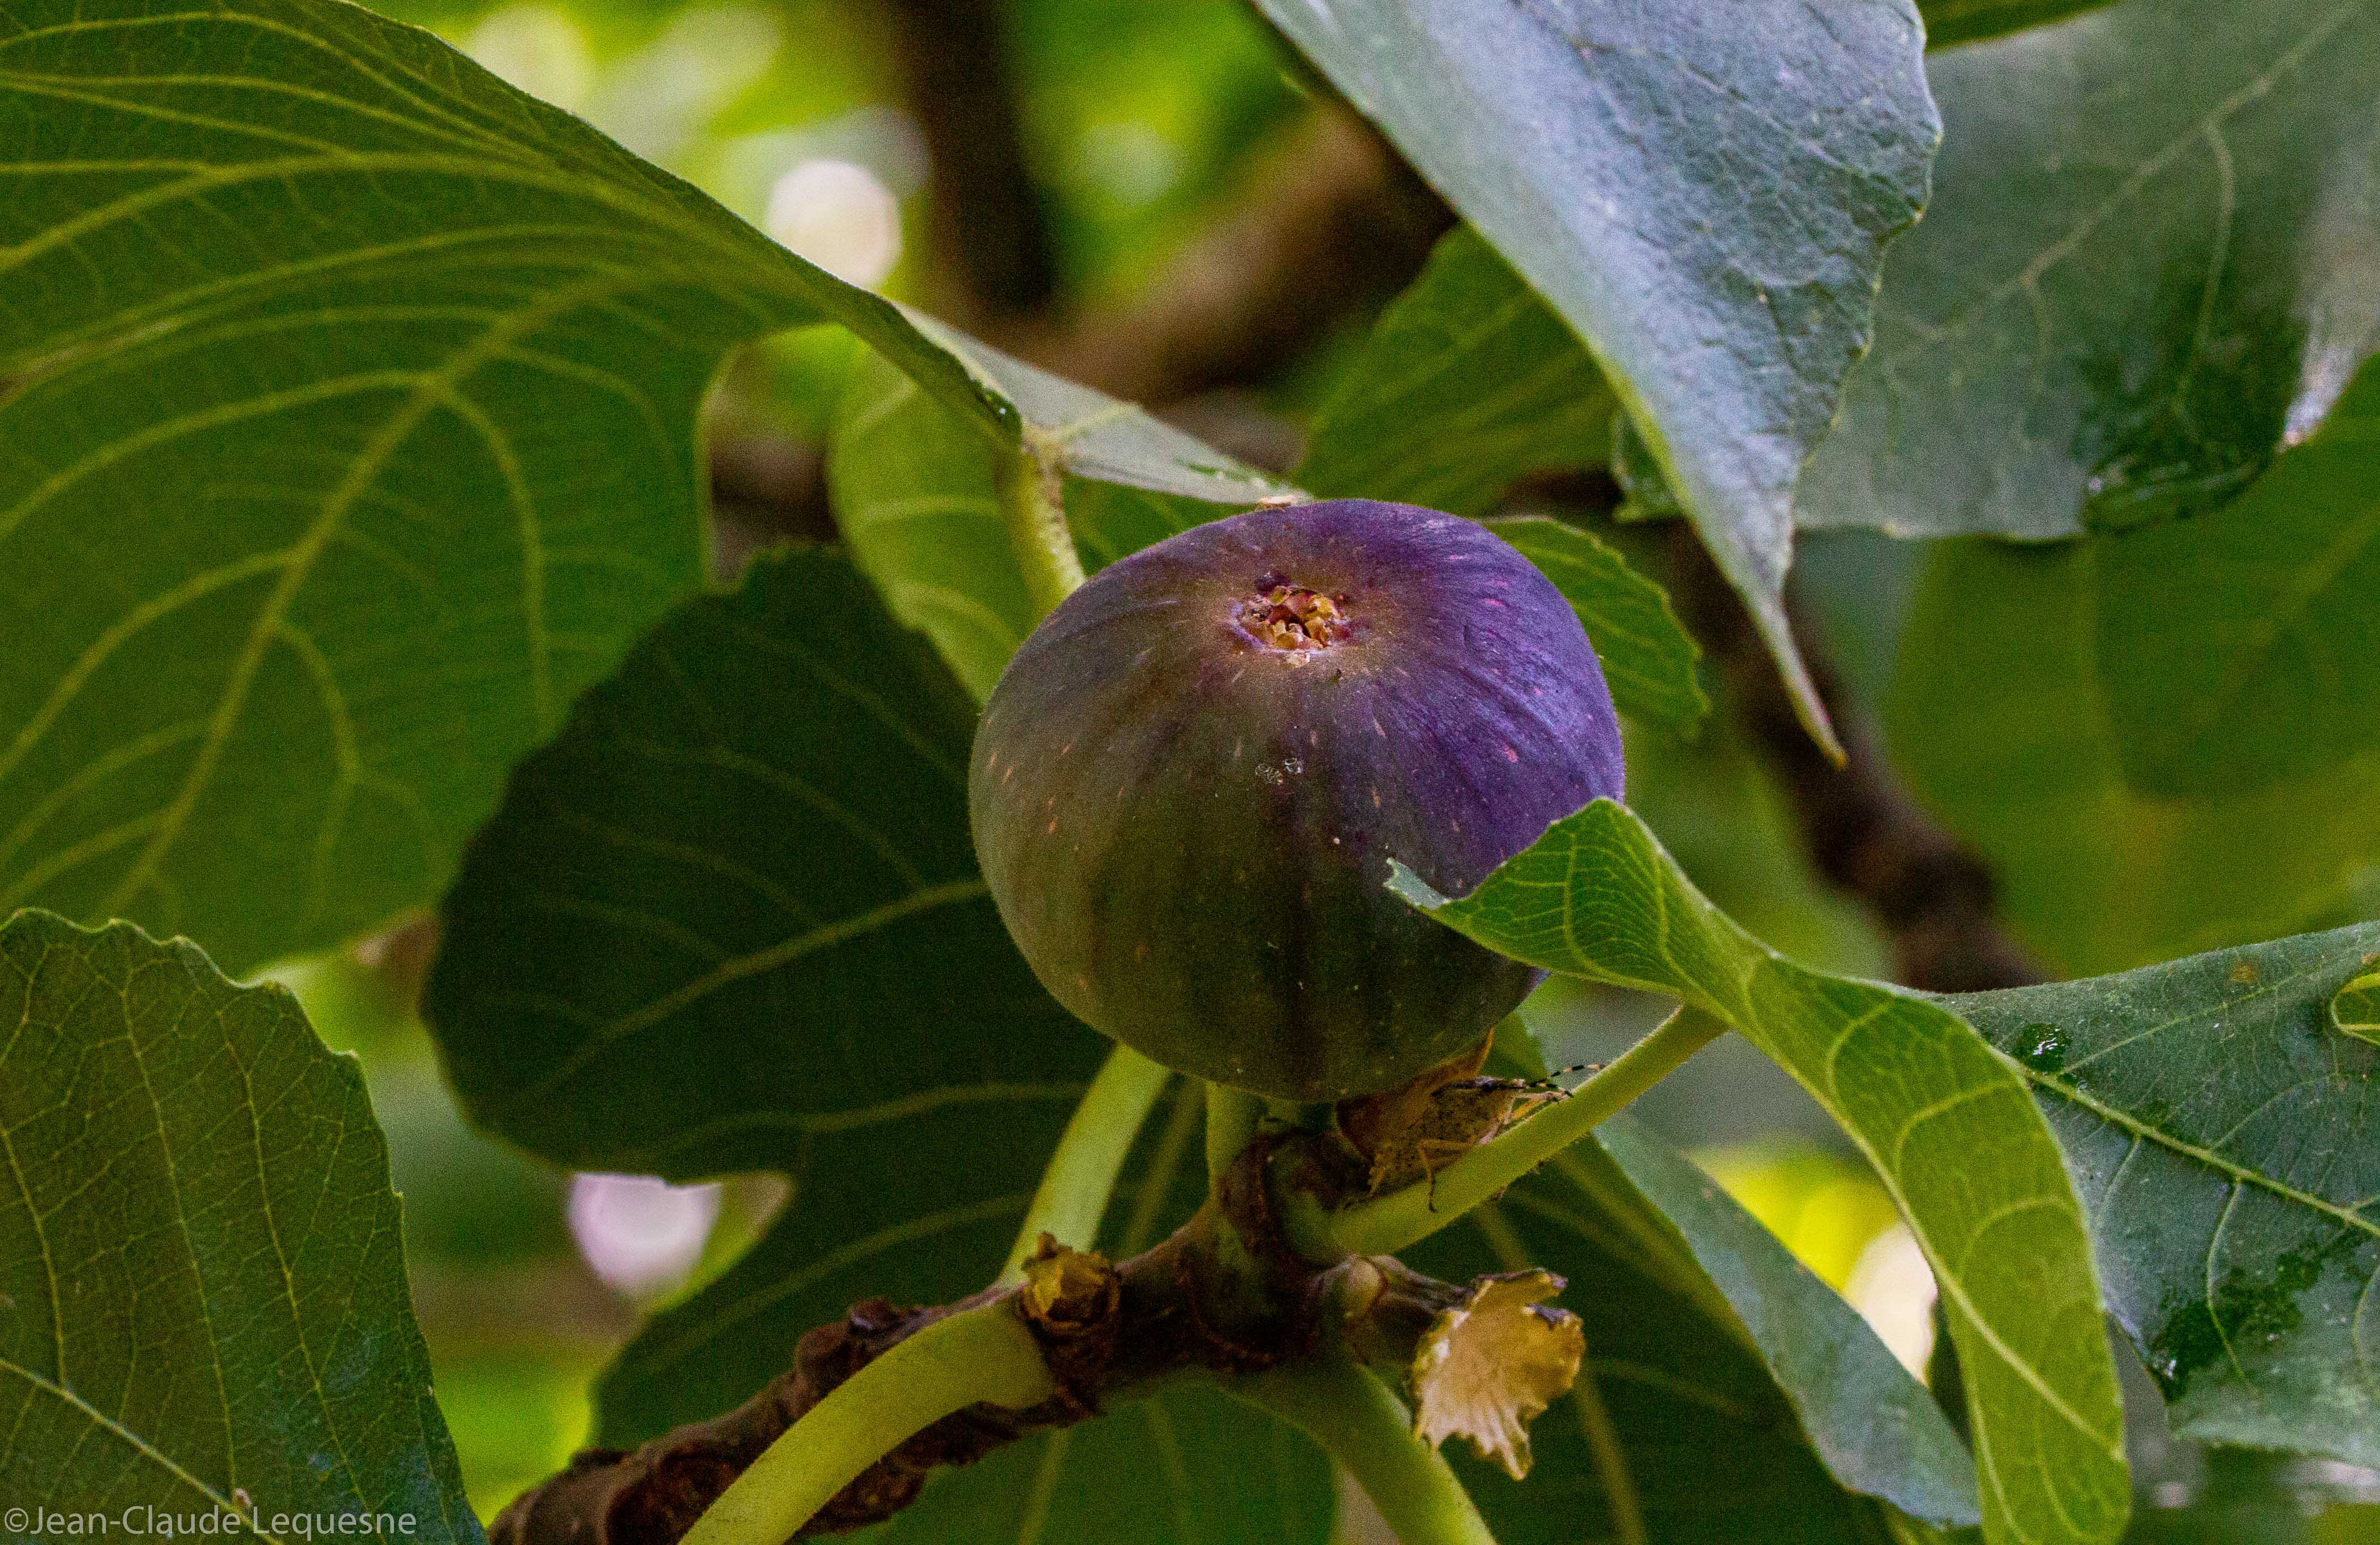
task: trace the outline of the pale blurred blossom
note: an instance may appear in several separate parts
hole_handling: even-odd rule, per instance
[[[638,1297],[651,1297],[683,1283],[697,1266],[721,1208],[721,1188],[716,1183],[677,1187],[651,1176],[583,1173],[573,1177],[567,1206],[568,1223],[584,1259],[598,1277],[620,1293]]]
[[[522,91],[568,111],[581,111],[593,92],[597,68],[590,43],[576,20],[555,6],[524,2],[504,6],[483,18],[464,41],[465,51],[485,68]]]
[[[1935,1335],[1933,1309],[1937,1295],[1937,1284],[1918,1241],[1905,1224],[1897,1223],[1877,1235],[1863,1250],[1845,1285],[1844,1297],[1863,1315],[1893,1355],[1913,1373],[1923,1378],[1931,1356]]]
[[[769,191],[763,223],[768,235],[794,252],[851,284],[868,288],[880,284],[893,272],[902,252],[901,212],[897,198],[876,173],[856,162],[819,157],[800,162],[779,177]]]

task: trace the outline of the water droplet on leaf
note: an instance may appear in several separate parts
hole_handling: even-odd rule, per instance
[[[2070,1049],[2069,1040],[2064,1031],[2056,1026],[2044,1023],[2034,1023],[2025,1026],[2015,1054],[2029,1067],[2038,1072],[2054,1073],[2062,1068]]]

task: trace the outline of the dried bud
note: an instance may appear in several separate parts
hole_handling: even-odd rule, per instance
[[[1026,1262],[1019,1297],[1021,1311],[1034,1327],[1048,1335],[1070,1339],[1111,1328],[1120,1305],[1121,1283],[1115,1269],[1102,1254],[1075,1250],[1057,1243],[1052,1235],[1043,1233],[1035,1254]]]
[[[1543,1302],[1560,1291],[1564,1281],[1543,1270],[1477,1278],[1461,1305],[1441,1312],[1423,1338],[1410,1368],[1417,1434],[1435,1447],[1452,1435],[1466,1438],[1479,1457],[1495,1459],[1515,1480],[1525,1477],[1531,1464],[1527,1424],[1572,1386],[1584,1356],[1584,1334],[1576,1316]]]

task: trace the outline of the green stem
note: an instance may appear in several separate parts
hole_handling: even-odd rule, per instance
[[[1126,1047],[1117,1046],[1076,1107],[1044,1173],[996,1286],[1018,1280],[1043,1231],[1077,1248],[1091,1248],[1123,1166],[1141,1127],[1172,1077],[1171,1071]]]
[[[681,1545],[782,1545],[820,1509],[873,1463],[928,1425],[979,1401],[1019,1410],[1051,1399],[1056,1390],[1038,1346],[1008,1297],[939,1320],[868,1363],[795,1422],[695,1523]]]
[[[1400,1400],[1375,1377],[1352,1361],[1327,1357],[1285,1365],[1217,1386],[1224,1393],[1276,1415],[1305,1433],[1343,1466],[1375,1504],[1402,1545],[1495,1545],[1494,1539],[1471,1499],[1439,1452],[1414,1434],[1410,1414]]]
[[[1061,504],[1054,476],[1047,474],[1028,442],[1001,458],[996,473],[998,500],[1014,554],[1019,561],[1037,617],[1047,614],[1084,581],[1085,573]]]
[[[1268,1108],[1265,1099],[1250,1092],[1210,1083],[1207,1089],[1207,1156],[1210,1177],[1220,1179],[1238,1154],[1257,1134]]]
[[[1284,1223],[1293,1247],[1312,1259],[1327,1261],[1350,1253],[1394,1254],[1451,1223],[1613,1115],[1730,1028],[1722,1020],[1689,1006],[1676,1012],[1619,1058],[1561,1100],[1438,1170],[1432,1180],[1332,1213],[1305,1199],[1287,1208]]]

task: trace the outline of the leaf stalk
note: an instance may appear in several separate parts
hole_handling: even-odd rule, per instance
[[[1062,1243],[1082,1249],[1091,1248],[1123,1166],[1137,1135],[1172,1076],[1170,1070],[1121,1044],[1115,1048],[1076,1107],[1040,1180],[1016,1239],[994,1286],[1004,1286],[1022,1279],[1024,1267],[1045,1232]]]

